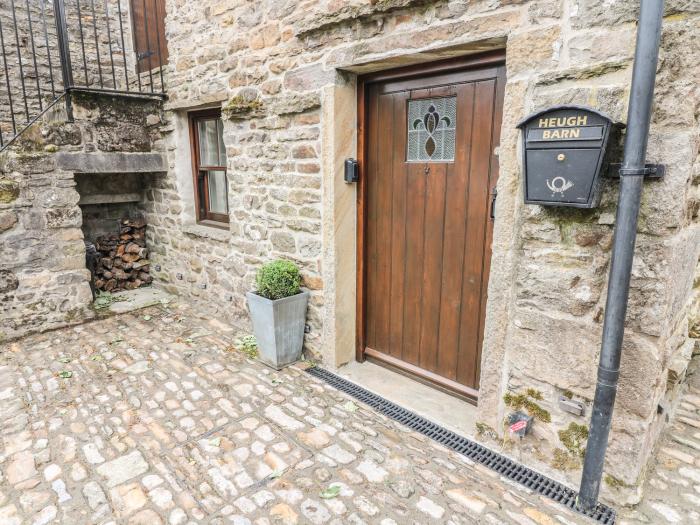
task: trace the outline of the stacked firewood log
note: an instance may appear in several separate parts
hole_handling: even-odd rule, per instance
[[[144,285],[151,283],[152,279],[149,272],[148,250],[146,246],[145,236],[146,224],[142,218],[133,219],[125,218],[119,221],[119,234],[114,234],[97,238],[95,245],[98,253],[97,257],[95,286],[97,290],[112,292],[135,289]]]

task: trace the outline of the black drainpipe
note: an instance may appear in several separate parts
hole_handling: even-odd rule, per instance
[[[616,217],[599,368],[579,495],[579,505],[585,510],[592,510],[597,503],[617,387],[624,329],[642,188],[644,177],[649,171],[644,169],[659,48],[663,9],[663,0],[641,0],[638,28],[624,149],[624,158],[620,174],[620,190]]]

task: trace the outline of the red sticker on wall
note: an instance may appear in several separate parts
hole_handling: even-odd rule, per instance
[[[510,432],[516,432],[520,430],[521,430],[527,426],[527,422],[523,420],[522,420],[512,424],[509,428]]]

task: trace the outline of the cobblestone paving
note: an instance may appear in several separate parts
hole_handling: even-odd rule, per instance
[[[232,330],[218,322],[201,318],[185,305],[171,305],[113,317],[81,326],[33,336],[0,346],[0,524],[121,523],[150,525],[202,523],[265,524],[378,524],[477,523],[537,525],[583,523],[587,520],[516,485],[376,413],[293,367],[277,373],[231,349]],[[675,446],[662,467],[668,469],[664,491],[682,490],[690,506],[696,507],[700,483],[697,466],[699,428],[687,430],[697,424],[700,397],[687,396],[683,406],[690,423],[677,431],[687,455]],[[689,519],[694,511],[683,513],[661,501],[649,503],[659,517]]]
[[[670,427],[666,430],[659,447],[659,451],[645,488],[645,500],[638,506],[632,510],[623,509],[620,513],[619,525],[626,525],[649,523],[700,524],[700,368],[697,357],[690,369],[687,390],[680,403]]]

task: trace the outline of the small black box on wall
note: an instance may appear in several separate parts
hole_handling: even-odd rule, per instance
[[[344,179],[346,183],[357,183],[359,180],[359,166],[357,160],[353,158],[349,158],[345,160],[344,167]]]

